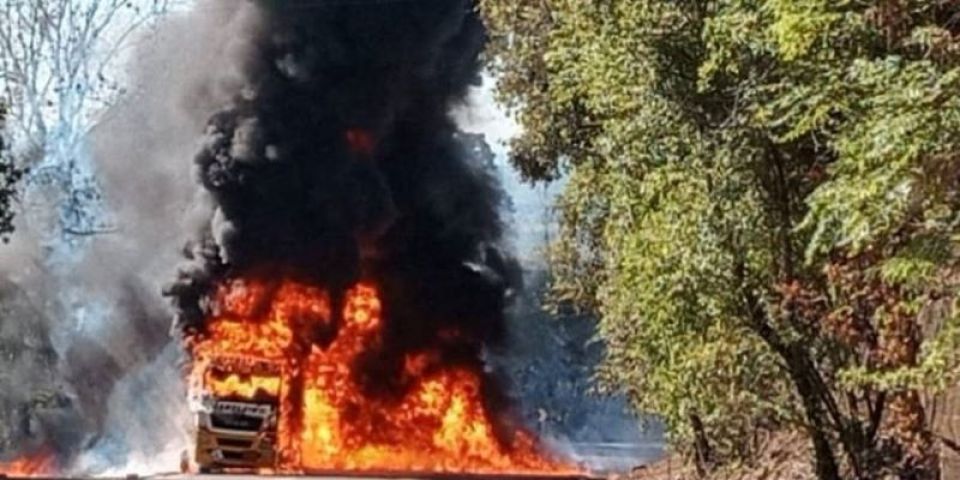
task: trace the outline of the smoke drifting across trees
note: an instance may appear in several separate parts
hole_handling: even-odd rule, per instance
[[[63,466],[69,468],[81,451],[89,456],[81,468],[102,469],[101,454],[108,452],[124,457],[126,443],[154,439],[159,431],[165,441],[176,437],[167,427],[178,424],[178,383],[150,384],[155,397],[167,399],[164,409],[146,410],[136,409],[137,398],[116,399],[114,387],[125,390],[133,371],[154,362],[164,350],[163,369],[174,369],[175,352],[167,353],[169,316],[159,295],[159,285],[176,258],[175,251],[166,252],[158,243],[167,236],[176,237],[183,210],[191,196],[188,160],[174,168],[166,145],[188,144],[194,137],[176,128],[189,123],[189,113],[175,101],[186,90],[169,88],[173,82],[160,83],[155,58],[174,64],[172,53],[165,57],[158,46],[137,42],[164,8],[166,2],[138,3],[105,1],[55,2],[4,2],[3,51],[1,63],[3,101],[11,103],[7,125],[9,158],[54,182],[25,179],[26,200],[16,211],[30,210],[17,221],[18,229],[0,255],[5,309],[0,321],[5,334],[22,330],[27,322],[44,340],[27,345],[26,358],[42,354],[47,362],[5,362],[0,369],[44,380],[43,388],[0,388],[0,403],[14,406],[23,422],[2,422],[3,434],[27,431],[34,441],[5,444],[0,455],[5,460],[46,442]],[[81,176],[96,188],[118,229],[109,233],[81,228],[65,232],[60,202]],[[164,26],[164,37],[192,31],[181,18]],[[132,136],[130,122],[150,125],[150,132]],[[35,394],[58,401],[38,403]],[[52,216],[50,224],[29,216]],[[84,236],[82,248],[69,239]],[[129,78],[120,63],[132,65]],[[127,416],[127,422],[114,422],[114,416]]]
[[[149,0],[134,2],[123,0],[24,0],[5,2],[0,6],[0,15],[5,20],[0,26],[0,98],[10,108],[8,130],[15,160],[20,167],[29,167],[24,186],[25,216],[48,250],[48,261],[72,260],[71,254],[84,238],[110,229],[101,197],[102,193],[87,144],[87,136],[105,110],[125,91],[119,64],[124,60],[141,30],[167,11],[171,0]],[[54,209],[52,219],[36,213]]]

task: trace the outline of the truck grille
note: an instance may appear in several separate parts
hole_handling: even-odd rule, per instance
[[[255,417],[241,415],[221,414],[211,414],[211,424],[214,428],[223,429],[246,431],[254,432],[259,431],[263,423],[263,419]]]

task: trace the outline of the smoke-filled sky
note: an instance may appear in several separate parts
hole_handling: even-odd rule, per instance
[[[507,161],[508,149],[507,142],[520,131],[520,127],[493,98],[494,78],[484,74],[482,87],[472,87],[468,105],[454,112],[454,117],[463,129],[468,132],[483,134],[496,156],[495,162],[498,168],[501,182],[510,197],[514,210],[513,217],[510,221],[508,236],[515,241],[516,252],[524,263],[528,265],[539,263],[545,236],[544,228],[552,222],[545,219],[552,218],[550,206],[559,189],[559,185],[531,185],[522,181],[516,171],[511,168]],[[180,0],[176,11],[185,11],[196,7],[196,0]]]
[[[496,156],[496,161],[503,186],[507,191],[515,211],[508,229],[508,238],[514,240],[516,252],[526,265],[537,258],[544,241],[544,222],[550,200],[556,191],[556,187],[531,186],[523,183],[506,162],[507,150],[505,142],[518,132],[518,127],[494,101],[492,93],[494,79],[485,75],[482,87],[472,89],[469,105],[453,113],[464,130],[485,135]],[[107,76],[125,87],[135,82],[131,77],[131,63],[136,59],[137,45],[135,40],[121,49],[116,60],[108,64]],[[167,0],[170,10],[169,16],[176,17],[196,9],[211,9],[213,4],[202,0]],[[121,9],[111,24],[113,28],[106,29],[102,35],[111,38],[118,36],[129,26],[132,20],[125,17],[134,15],[134,10]],[[110,116],[110,112],[103,112],[102,105],[96,104],[92,108],[101,110],[85,112],[90,118],[102,118],[103,114]],[[135,7],[148,8],[157,0],[130,0]],[[76,0],[78,4],[91,3],[101,0]],[[145,35],[138,42],[151,42],[150,35]],[[113,46],[113,40],[102,42],[106,46]]]
[[[495,79],[485,74],[482,87],[472,87],[468,105],[453,112],[458,123],[467,132],[483,134],[494,152],[501,182],[510,197],[514,210],[509,227],[508,237],[514,241],[516,253],[525,265],[536,265],[541,261],[546,227],[552,223],[550,206],[559,189],[559,185],[531,185],[522,181],[518,175],[509,165],[507,160],[508,150],[506,143],[520,131],[518,125],[496,102],[493,97]],[[203,7],[203,0],[174,0],[172,15]],[[126,65],[120,63],[117,75],[124,75]],[[140,3],[145,4],[152,0],[133,0],[134,4]]]

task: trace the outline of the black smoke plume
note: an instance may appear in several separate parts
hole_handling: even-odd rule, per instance
[[[209,120],[206,141],[194,160],[199,180],[216,205],[210,221],[185,251],[190,262],[169,290],[177,311],[176,326],[187,335],[204,329],[215,287],[230,277],[293,278],[328,288],[336,302],[346,288],[362,279],[374,281],[381,290],[386,328],[382,349],[365,358],[359,374],[370,389],[386,393],[397,379],[403,353],[427,347],[442,349],[451,361],[479,365],[481,348],[499,341],[503,334],[505,301],[519,270],[501,248],[503,197],[490,166],[477,156],[469,138],[458,131],[449,115],[450,108],[464,101],[469,86],[477,84],[485,31],[471,0],[370,1],[320,0],[257,1],[258,21],[251,27],[233,100]],[[502,401],[490,382],[491,407]]]

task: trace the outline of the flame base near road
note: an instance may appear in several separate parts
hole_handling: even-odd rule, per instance
[[[215,396],[250,398],[259,392],[280,395],[280,417],[278,425],[279,472],[382,472],[562,475],[578,473],[578,469],[543,453],[534,437],[520,427],[503,425],[489,410],[485,397],[482,364],[450,361],[440,349],[405,353],[398,374],[386,385],[373,384],[364,375],[380,358],[384,320],[376,287],[370,283],[358,284],[345,293],[340,316],[333,315],[331,298],[324,289],[290,280],[272,281],[237,279],[225,283],[215,297],[214,316],[207,323],[204,332],[188,337],[188,348],[192,356],[191,386],[210,390]],[[214,380],[204,376],[210,361],[225,356],[242,356],[279,362],[283,365],[281,380],[267,376],[222,377]],[[456,344],[458,332],[437,332]]]

